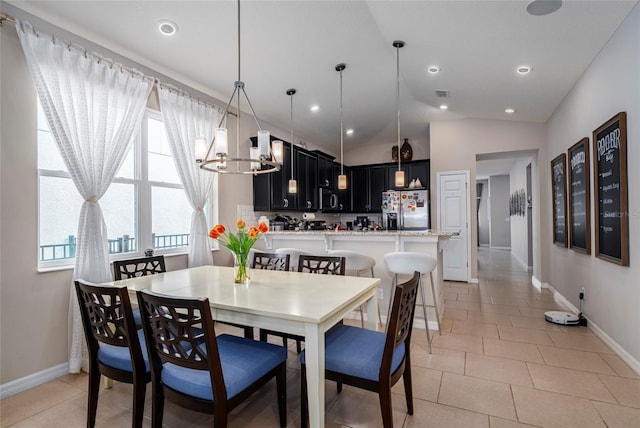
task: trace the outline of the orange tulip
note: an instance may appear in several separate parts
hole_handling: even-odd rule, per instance
[[[251,239],[255,238],[259,235],[259,231],[257,227],[253,226],[251,226],[248,231],[248,234]]]
[[[212,229],[215,230],[217,234],[222,234],[224,233],[226,229],[225,228],[222,224],[218,224]]]
[[[220,236],[219,235],[215,230],[215,228],[212,228],[209,232],[209,237],[214,238],[212,239],[216,239]]]
[[[264,222],[260,222],[258,226],[258,229],[260,233],[264,233],[268,232],[269,228],[267,224]]]
[[[238,219],[236,225],[238,229],[242,229],[245,228],[246,224],[244,220],[240,219]]]

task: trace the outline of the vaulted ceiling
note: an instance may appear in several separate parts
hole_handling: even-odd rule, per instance
[[[345,138],[345,145],[351,148],[373,142],[392,142],[396,140],[396,51],[391,42],[399,38],[407,43],[400,51],[401,111],[402,138],[425,140],[430,121],[464,118],[477,118],[545,122],[636,3],[632,1],[564,1],[560,10],[545,16],[528,15],[524,1],[278,1],[241,1],[242,79],[258,116],[288,131],[291,105],[285,90],[296,87],[294,119],[297,137],[335,150],[339,140],[339,76],[334,66],[342,61],[348,66],[344,72],[344,124],[355,132]],[[226,102],[237,78],[237,24],[236,1],[8,1],[13,5]],[[158,32],[159,21],[167,19],[176,23],[179,31],[170,38]],[[518,75],[516,67],[527,64],[533,68],[528,75]],[[429,65],[439,65],[440,72],[432,75],[426,70]],[[446,99],[436,96],[438,90],[449,91]],[[309,111],[313,104],[320,106],[316,113]],[[515,108],[515,113],[505,114],[505,108]],[[441,104],[449,106],[447,111],[439,110]]]

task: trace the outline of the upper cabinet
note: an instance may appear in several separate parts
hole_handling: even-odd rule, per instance
[[[293,148],[295,161],[294,168],[294,174],[297,181],[298,188],[297,201],[297,209],[301,211],[314,211],[318,210],[318,158],[316,154],[307,151],[297,146]]]
[[[335,158],[318,151],[314,151],[317,157],[318,167],[317,173],[318,177],[317,181],[318,187],[324,188],[337,189],[337,176],[334,176],[333,159]]]
[[[392,164],[388,164],[388,178],[389,189],[384,190],[400,190],[407,189],[412,180],[419,180],[422,185],[421,188],[429,189],[430,172],[429,165],[429,160],[420,160],[416,161],[405,162],[401,163],[401,168],[405,173],[405,185],[402,189],[395,186],[395,174],[398,169],[397,163]]]
[[[288,194],[288,181],[291,177],[291,144],[284,142],[284,149],[283,162],[279,171],[273,173],[254,175],[253,180],[253,194],[254,210],[259,211],[282,210],[296,210],[297,204],[296,194]],[[256,137],[252,137],[251,140],[254,145],[258,143]],[[271,136],[272,141],[278,138]]]

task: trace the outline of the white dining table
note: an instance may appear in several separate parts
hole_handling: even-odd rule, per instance
[[[251,282],[245,285],[234,283],[234,271],[233,267],[203,266],[135,278],[114,281],[106,284],[127,287],[133,297],[138,290],[147,289],[156,292],[181,297],[208,297],[214,320],[229,322],[305,336],[307,386],[309,403],[310,427],[324,427],[325,410],[324,365],[324,333],[353,310],[366,303],[368,327],[377,330],[378,308],[376,300],[376,289],[380,283],[379,278],[326,275],[250,269]]]

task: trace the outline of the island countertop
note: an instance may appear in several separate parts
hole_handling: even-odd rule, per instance
[[[270,235],[295,236],[299,235],[330,236],[365,236],[394,237],[398,236],[425,237],[440,237],[447,239],[457,234],[450,232],[444,232],[429,230],[414,230],[392,231],[370,231],[348,230],[342,230],[338,231],[332,230],[302,230],[298,231],[270,231],[265,234]]]

